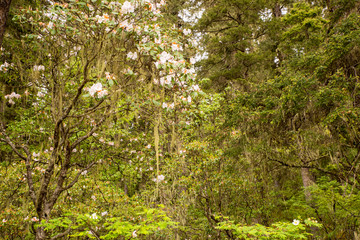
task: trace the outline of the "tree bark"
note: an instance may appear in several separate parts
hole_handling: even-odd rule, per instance
[[[276,18],[278,18],[282,16],[281,5],[279,3],[275,3],[275,5],[273,9],[272,10],[273,16]]]
[[[43,240],[47,239],[47,237],[43,227],[38,227],[36,230],[36,240]]]
[[[310,173],[308,168],[301,168],[301,175],[303,183],[305,194],[305,198],[308,203],[311,199],[311,193],[309,189],[307,188],[314,184],[314,182],[312,181]]]
[[[0,48],[2,45],[3,39],[5,32],[6,28],[6,24],[10,7],[11,3],[11,0],[0,0]]]

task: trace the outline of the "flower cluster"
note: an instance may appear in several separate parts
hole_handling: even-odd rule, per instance
[[[1,66],[0,64],[0,71],[3,72],[7,72],[11,66],[12,68],[13,66],[13,64],[10,64],[5,61]]]
[[[110,72],[105,72],[106,78],[108,80],[115,80],[116,79],[114,75],[109,73]]]
[[[96,93],[98,97],[101,98],[107,95],[108,95],[108,93],[106,89],[105,91],[102,87],[102,84],[101,83],[97,83],[95,84],[88,89],[90,95],[93,97],[94,97]]]
[[[121,13],[124,14],[133,13],[135,9],[135,7],[131,2],[127,1],[125,1],[122,6],[121,9]]]
[[[99,24],[108,22],[110,19],[109,15],[107,14],[105,14],[101,16],[97,15],[95,17],[96,20]]]
[[[182,45],[181,47],[180,44],[173,42],[171,46],[172,47],[172,51],[183,51]]]
[[[34,71],[45,71],[45,67],[42,65],[34,65],[33,68]]]
[[[127,55],[127,57],[133,60],[136,60],[138,56],[136,52],[132,53],[134,52],[129,52]]]
[[[184,29],[183,32],[186,36],[187,35],[191,34],[191,30],[189,29]]]
[[[14,104],[16,103],[14,102],[13,98],[17,99],[21,98],[21,95],[14,92],[10,93],[12,94],[6,95],[5,94],[5,99],[9,99],[9,103],[13,105]]]
[[[180,99],[185,102],[191,103],[192,99],[191,96],[188,96],[187,98],[183,96],[180,96]]]
[[[175,105],[174,103],[168,104],[165,102],[162,104],[163,109],[164,108],[174,109]]]
[[[42,167],[37,166],[36,168],[35,166],[35,170],[42,172],[40,173],[45,173],[46,169],[40,168]]]
[[[166,64],[168,62],[172,62],[174,59],[174,57],[170,54],[165,51],[164,51],[159,55],[159,59],[155,64],[158,69],[159,67],[159,65],[162,64]]]
[[[159,182],[159,183],[163,181],[164,181],[165,177],[164,175],[159,175],[155,178],[153,178],[154,183],[155,182]]]

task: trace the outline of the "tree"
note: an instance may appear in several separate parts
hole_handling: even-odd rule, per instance
[[[165,99],[164,91],[172,91],[172,97],[186,94],[186,103],[190,97],[193,74],[186,69],[191,65],[183,59],[178,32],[170,28],[167,23],[161,20],[160,9],[165,2],[113,2],[109,4],[104,2],[71,1],[67,3],[51,2],[50,6],[42,6],[36,9],[28,8],[22,9],[14,18],[24,26],[34,29],[33,33],[22,36],[21,41],[17,41],[12,47],[21,51],[22,55],[11,55],[11,69],[23,85],[17,86],[16,92],[5,95],[8,107],[14,112],[13,118],[2,123],[1,141],[7,144],[16,155],[18,165],[25,165],[25,181],[28,186],[28,193],[37,217],[32,218],[33,222],[41,222],[41,225],[35,226],[36,239],[47,239],[50,233],[45,224],[63,215],[54,214],[57,204],[76,184],[85,175],[98,163],[114,157],[111,153],[118,154],[111,148],[120,147],[121,134],[104,126],[110,123],[115,130],[134,123],[139,116],[143,98],[154,99],[143,104],[148,108],[152,108],[155,114],[149,113],[149,118],[154,117],[155,134],[159,127],[157,122],[162,110],[161,104]],[[157,178],[160,174],[159,155],[159,143],[155,142],[157,165]],[[51,237],[55,238],[69,234],[74,228],[70,227]],[[121,165],[129,163],[118,160]],[[174,69],[180,70],[176,75]]]
[[[2,43],[5,32],[7,19],[8,19],[9,9],[10,11],[11,0],[1,0],[0,5],[0,46],[2,46]]]

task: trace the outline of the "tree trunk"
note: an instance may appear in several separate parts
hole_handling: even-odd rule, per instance
[[[306,202],[309,202],[311,199],[311,193],[308,188],[309,187],[314,183],[311,178],[311,176],[308,168],[301,168],[301,175],[303,183],[303,187],[305,188],[305,196]]]
[[[278,18],[282,16],[281,5],[279,3],[275,3],[275,5],[273,9],[272,10],[273,16],[276,18]]]
[[[45,231],[43,227],[38,227],[36,230],[36,240],[43,240],[47,239]]]
[[[0,48],[2,45],[2,43],[4,35],[6,28],[6,24],[10,7],[11,3],[11,0],[0,0]]]

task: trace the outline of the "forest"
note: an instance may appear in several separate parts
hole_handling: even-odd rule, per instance
[[[278,239],[360,240],[360,71],[360,0],[52,0],[0,0],[0,239],[18,240],[95,239],[193,240]]]

